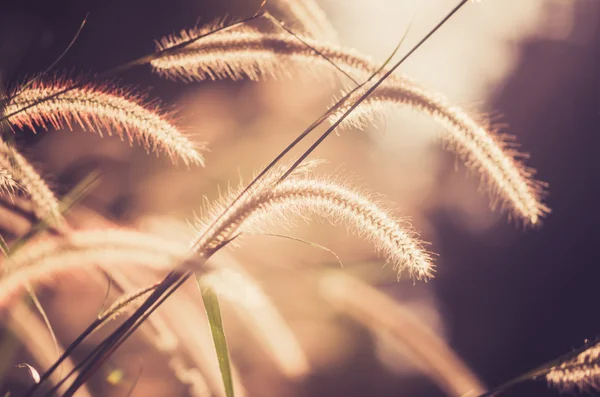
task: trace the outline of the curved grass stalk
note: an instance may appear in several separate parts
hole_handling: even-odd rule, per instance
[[[449,103],[440,94],[429,92],[404,76],[393,76],[386,81],[345,120],[346,125],[362,125],[383,109],[401,105],[408,106],[427,115],[444,125],[446,131],[442,138],[446,145],[464,160],[469,167],[481,175],[482,181],[491,193],[493,208],[498,201],[524,223],[535,225],[550,209],[542,203],[544,184],[533,179],[533,171],[526,168],[517,158],[523,156],[514,149],[510,148],[485,125],[460,108]],[[196,80],[230,78],[235,80],[245,78],[256,80],[266,77],[289,77],[299,73],[314,73],[321,76],[325,70],[335,73],[329,62],[335,63],[340,69],[357,78],[365,78],[378,69],[377,63],[355,51],[321,43],[304,37],[305,44],[293,37],[280,34],[265,34],[255,31],[234,29],[219,33],[181,49],[176,54],[152,61],[153,69],[163,76],[188,80]],[[186,36],[179,37],[173,36],[163,39],[159,48],[168,48],[202,32],[188,31]],[[329,120],[333,122],[348,109],[344,108]],[[359,89],[354,98],[359,97],[365,92]]]
[[[425,373],[427,373],[440,388],[452,396],[477,396],[484,392],[485,388],[464,362],[459,358],[445,342],[436,335],[412,313],[401,305],[370,286],[356,279],[341,272],[337,271],[324,276],[321,280],[320,293],[329,301],[359,322],[365,327],[375,333],[385,332],[395,344],[410,352]]]
[[[52,191],[30,163],[15,149],[4,141],[0,139],[0,168],[8,171],[19,185],[30,197],[34,205],[35,214],[41,219],[49,218],[52,221],[57,223],[62,221],[59,202]]]
[[[156,105],[143,103],[142,97],[122,89],[91,84],[69,90],[18,113],[19,109],[24,108],[42,99],[64,91],[66,87],[74,86],[76,82],[65,79],[56,79],[45,82],[37,81],[21,91],[17,97],[7,103],[4,114],[14,114],[8,120],[11,125],[19,129],[28,128],[34,130],[36,126],[44,128],[67,128],[72,129],[74,124],[101,134],[104,129],[110,135],[114,132],[123,139],[127,138],[130,143],[138,143],[149,151],[168,153],[173,163],[180,159],[187,165],[194,164],[203,165],[204,161],[194,144],[182,133]]]
[[[201,236],[197,242],[198,252],[204,252],[221,243],[237,233],[262,230],[271,222],[278,220],[286,221],[290,215],[305,215],[309,213],[320,215],[334,222],[342,220],[355,232],[369,240],[374,244],[377,251],[383,253],[388,262],[392,262],[399,272],[405,270],[417,279],[430,277],[434,269],[429,254],[423,249],[414,232],[402,225],[372,201],[367,196],[330,181],[304,177],[291,177],[270,188],[263,185],[250,190],[241,200],[230,206],[231,198],[227,198],[214,207],[212,215],[196,224]]]
[[[338,33],[331,24],[323,10],[319,6],[316,0],[278,0],[273,2],[273,5],[283,13],[287,20],[291,21],[293,26],[298,26],[301,30],[309,36],[318,39],[334,42],[338,42]]]
[[[46,241],[34,242],[26,249],[20,250],[4,261],[3,275],[0,279],[0,307],[6,307],[11,303],[14,296],[29,284],[41,281],[78,268],[87,268],[98,265],[107,268],[123,265],[148,267],[161,270],[169,270],[188,258],[189,250],[185,245],[176,244],[154,236],[138,232],[122,230],[77,231],[62,239],[53,239]]]
[[[33,313],[24,303],[18,302],[11,307],[7,314],[8,316],[7,323],[36,361],[42,368],[48,368],[53,364],[56,358],[56,353],[54,341],[50,336],[44,323],[37,317]],[[67,371],[71,371],[74,367],[72,360],[68,359],[63,362],[63,368]],[[77,397],[91,397],[91,395],[85,386],[78,391]],[[57,382],[60,381],[60,373],[54,373],[53,380]],[[67,388],[63,386],[59,391],[64,392]],[[60,350],[62,354],[62,348]]]

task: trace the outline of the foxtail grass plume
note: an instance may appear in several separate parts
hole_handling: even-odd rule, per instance
[[[572,391],[578,389],[582,391],[600,390],[600,343],[596,343],[573,358],[565,361],[551,368],[550,372],[546,373],[546,379],[550,385],[564,391]]]
[[[250,190],[234,204],[230,205],[237,192],[224,199],[212,209],[211,215],[197,223],[200,237],[195,247],[201,252],[210,250],[237,233],[246,232],[263,231],[269,223],[289,221],[291,215],[307,216],[307,214],[319,215],[333,222],[342,221],[353,231],[372,242],[378,252],[382,253],[387,261],[393,263],[398,272],[407,271],[412,276],[418,279],[431,277],[433,270],[430,256],[424,249],[414,233],[407,225],[403,225],[371,200],[368,196],[327,179],[304,176],[293,176],[273,186],[265,185]]]
[[[145,104],[142,97],[124,89],[92,84],[74,88],[62,93],[65,88],[75,85],[76,81],[58,78],[47,81],[38,81],[26,87],[5,105],[5,114],[10,116],[8,120],[11,125],[17,128],[29,128],[35,131],[36,126],[44,128],[67,128],[72,129],[74,124],[101,134],[104,130],[110,135],[114,132],[123,139],[127,138],[130,143],[140,143],[147,151],[163,152],[169,155],[172,161],[182,160],[186,165],[195,164],[203,165],[203,158],[195,146],[169,119],[155,104]],[[56,94],[56,96],[31,106],[42,99]],[[19,112],[27,106],[31,107]]]
[[[344,125],[364,126],[365,122],[380,114],[381,110],[407,105],[443,124],[445,129],[442,139],[447,146],[462,158],[470,169],[480,174],[484,185],[491,192],[492,208],[498,203],[510,210],[510,214],[526,224],[536,225],[550,209],[542,203],[544,184],[533,179],[533,171],[525,167],[517,158],[523,156],[514,149],[509,147],[485,125],[459,107],[452,105],[440,94],[427,91],[405,76],[391,76],[344,121]],[[338,67],[356,79],[365,80],[379,68],[379,64],[356,51],[318,42],[309,38],[303,38],[304,43],[292,36],[280,34],[265,34],[247,29],[226,30],[207,37],[183,48],[175,54],[152,61],[153,69],[163,76],[187,80],[219,79],[224,78],[257,80],[267,77],[289,77],[304,73],[313,73],[321,77],[325,71],[339,74],[328,61],[335,63]],[[171,36],[161,40],[160,49],[168,48],[201,34],[204,30],[189,30],[184,37]],[[335,122],[350,105],[348,105],[330,118],[331,123]],[[347,103],[351,104],[365,92],[368,86],[355,94]]]
[[[292,26],[299,29],[308,36],[318,39],[333,42],[338,42],[338,33],[331,24],[322,8],[318,4],[317,0],[276,0],[270,3],[284,15],[284,21],[290,21]]]
[[[242,26],[214,33],[178,50],[173,54],[153,60],[151,64],[155,72],[164,77],[186,81],[195,81],[226,79],[240,80],[246,78],[253,80],[259,80],[263,78],[285,78],[300,77],[309,73],[322,78],[325,71],[329,71],[332,79],[339,73],[330,63],[334,63],[347,73],[354,75],[359,71],[366,75],[371,71],[369,63],[365,63],[360,54],[352,50],[343,51],[338,48],[307,37],[302,37],[302,41],[288,34],[267,34]],[[188,30],[162,38],[157,44],[157,50],[164,50],[212,31],[213,27]]]
[[[493,208],[498,201],[513,215],[527,224],[536,225],[549,209],[542,201],[544,193],[544,184],[533,179],[534,171],[526,167],[518,158],[525,156],[509,145],[483,123],[470,116],[460,108],[449,103],[442,95],[429,92],[408,80],[391,79],[378,88],[352,113],[343,121],[342,126],[364,127],[368,121],[372,121],[386,112],[392,111],[400,107],[407,106],[425,114],[445,127],[440,137],[445,147],[458,155],[470,169],[481,175],[483,186],[489,190]],[[330,121],[335,122],[347,108],[331,116]],[[350,103],[354,102],[364,91],[359,91],[351,98]]]
[[[124,294],[98,315],[98,319],[114,319],[123,314],[137,304],[142,302],[155,288],[156,284],[146,287],[140,288],[132,292]]]
[[[335,271],[328,274],[321,279],[320,290],[322,296],[336,307],[355,319],[368,329],[377,334],[382,333],[389,335],[394,343],[408,352],[415,360],[415,364],[420,365],[423,371],[428,374],[439,387],[451,396],[478,396],[486,390],[483,385],[456,353],[426,325],[409,310],[369,285],[340,271]]]
[[[188,259],[189,249],[186,245],[177,244],[152,235],[134,231],[116,230],[98,230],[73,232],[64,238],[55,238],[44,241],[34,241],[8,258],[4,260],[3,272],[0,278],[0,307],[6,307],[11,303],[13,298],[29,284],[45,280],[75,269],[84,269],[96,266],[107,268],[118,266],[139,266],[162,270],[169,270]]]
[[[49,219],[55,222],[59,222],[63,219],[60,210],[59,201],[43,179],[36,171],[32,165],[15,149],[4,141],[0,139],[0,169],[6,170],[23,191],[29,195],[34,205],[35,214],[42,219]]]

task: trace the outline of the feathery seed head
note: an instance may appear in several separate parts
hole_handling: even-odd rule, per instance
[[[37,126],[44,128],[64,128],[73,129],[73,125],[77,124],[83,128],[97,132],[101,135],[104,129],[110,135],[113,131],[123,139],[126,137],[130,143],[140,143],[147,151],[166,152],[175,163],[180,158],[186,165],[195,164],[203,165],[203,159],[195,146],[169,119],[156,105],[144,103],[144,98],[123,89],[91,84],[59,93],[67,88],[76,85],[76,81],[58,78],[50,81],[37,81],[24,89],[6,105],[5,114],[9,115],[46,97],[56,95],[10,117],[8,123],[17,128],[29,128],[33,130]]]
[[[210,216],[197,224],[201,236],[196,245],[200,252],[210,249],[237,233],[262,230],[272,221],[287,220],[291,214],[304,216],[308,213],[316,214],[334,222],[340,220],[344,221],[353,231],[371,241],[377,250],[383,254],[387,260],[395,265],[399,272],[405,270],[418,279],[431,277],[433,269],[430,256],[422,247],[414,232],[400,223],[365,195],[328,180],[311,177],[293,176],[275,185],[262,185],[250,190],[244,197],[233,205],[227,206],[232,201],[231,197],[218,204],[213,214],[218,214],[225,208],[220,220],[214,221],[219,215]]]
[[[107,319],[109,318],[114,319],[121,315],[125,312],[134,304],[140,302],[150,294],[155,288],[158,284],[154,284],[154,285],[147,287],[142,288],[130,293],[125,293],[114,302],[105,310],[102,311],[98,316],[99,319]]]
[[[444,126],[445,130],[441,135],[441,139],[445,146],[458,155],[470,169],[481,175],[482,183],[490,191],[492,198],[492,208],[499,201],[526,224],[536,225],[543,216],[551,210],[542,202],[544,184],[533,179],[533,171],[525,167],[517,158],[524,156],[514,149],[507,146],[501,138],[472,117],[459,107],[449,104],[441,94],[429,92],[408,80],[392,78],[381,85],[346,118],[341,125],[364,128],[366,123],[386,111],[402,106],[408,106],[427,115]],[[334,122],[348,109],[349,105],[330,117],[330,122]],[[348,101],[351,103],[364,93],[359,91]]]
[[[549,384],[561,390],[570,391],[577,389],[582,391],[591,390],[600,390],[600,342],[585,350],[574,358],[566,361],[552,368],[550,372],[545,376]]]
[[[180,49],[175,54],[159,58],[151,62],[154,70],[162,76],[185,81],[227,79],[238,80],[244,78],[255,80],[267,77],[276,78],[290,78],[313,73],[315,77],[323,77],[323,73],[329,69],[331,78],[338,73],[327,59],[349,74],[356,74],[358,70],[366,74],[371,65],[354,50],[342,50],[305,37],[300,40],[288,34],[272,33],[267,34],[245,28],[233,28],[210,35]],[[162,39],[157,45],[160,51],[204,34],[205,29],[187,31],[179,35],[173,35]]]

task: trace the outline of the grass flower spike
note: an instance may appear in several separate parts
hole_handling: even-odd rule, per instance
[[[406,270],[415,278],[426,278],[432,275],[433,268],[430,257],[410,229],[402,225],[365,195],[334,182],[313,177],[292,177],[279,183],[273,187],[265,186],[252,190],[242,199],[232,206],[228,206],[232,199],[228,197],[215,207],[213,214],[219,214],[224,211],[224,215],[219,221],[213,222],[214,216],[200,222],[197,226],[201,236],[196,246],[203,253],[239,232],[261,231],[271,222],[289,219],[290,215],[305,215],[310,213],[322,216],[331,221],[342,220],[355,232],[371,241],[379,252],[400,271]]]
[[[25,88],[12,100],[6,105],[5,114],[10,115],[18,111],[8,119],[9,123],[16,128],[28,128],[33,129],[37,126],[45,128],[73,128],[73,124],[77,124],[84,128],[100,133],[104,130],[110,135],[114,132],[124,139],[141,144],[146,150],[167,153],[175,163],[180,158],[186,165],[195,164],[203,165],[203,159],[195,146],[156,106],[143,104],[142,98],[123,89],[117,89],[109,86],[91,85],[72,89],[35,105],[21,112],[19,110],[36,102],[43,98],[56,94],[77,82],[64,79],[57,79],[44,82],[36,82]]]
[[[546,378],[549,384],[563,391],[571,391],[578,389],[583,391],[596,390],[600,390],[600,342],[578,354],[575,358],[565,361],[554,367],[546,374]]]
[[[361,128],[380,115],[399,107],[406,106],[426,114],[445,127],[440,137],[445,147],[457,154],[470,169],[481,175],[483,185],[490,191],[493,207],[499,201],[510,210],[510,213],[527,224],[535,225],[550,210],[542,202],[544,184],[532,178],[534,173],[517,159],[524,156],[513,148],[508,147],[502,139],[483,124],[458,107],[450,104],[443,95],[429,92],[408,80],[392,79],[377,89],[345,120],[343,124]],[[343,110],[331,117],[332,123],[342,114]],[[363,92],[359,92],[354,96],[355,100]]]
[[[287,78],[301,76],[307,73],[313,73],[315,77],[323,77],[323,71],[330,70],[332,79],[337,72],[326,58],[346,72],[355,76],[359,70],[365,76],[370,73],[372,64],[357,52],[350,50],[341,50],[334,46],[325,44],[309,38],[302,38],[310,47],[289,34],[267,34],[244,27],[237,27],[212,34],[180,49],[175,54],[155,59],[151,63],[155,72],[162,76],[185,81],[227,79],[239,80],[245,78],[256,80],[267,77],[278,78]],[[214,30],[213,26],[209,28],[203,28],[186,30],[177,35],[173,35],[162,38],[157,44],[157,50],[166,49]],[[319,55],[315,50],[323,55]]]

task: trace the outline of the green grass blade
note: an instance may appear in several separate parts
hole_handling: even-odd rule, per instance
[[[230,360],[226,338],[223,327],[219,302],[216,292],[206,283],[202,279],[202,274],[196,272],[196,279],[198,287],[201,293],[208,319],[221,373],[225,391],[226,397],[234,397],[234,393]]]

